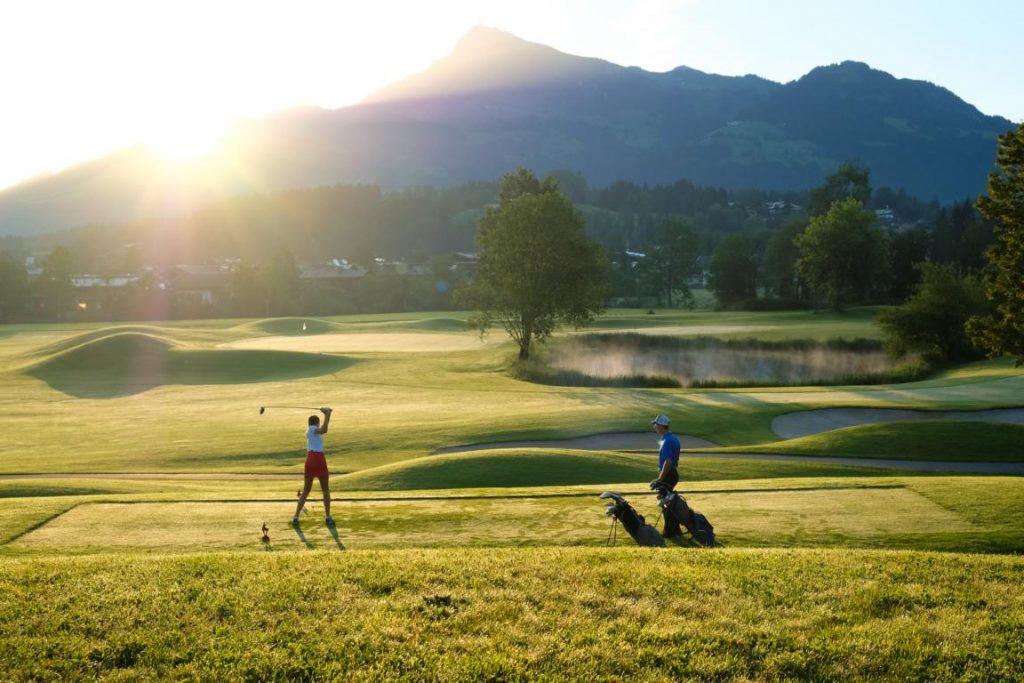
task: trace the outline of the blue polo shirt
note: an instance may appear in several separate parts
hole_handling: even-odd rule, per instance
[[[662,439],[659,455],[659,470],[660,472],[666,460],[671,460],[671,469],[677,469],[681,446],[678,437],[671,432],[667,432]]]

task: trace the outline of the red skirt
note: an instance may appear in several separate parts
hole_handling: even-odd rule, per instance
[[[324,453],[315,451],[308,451],[305,462],[304,471],[306,477],[312,477],[317,478],[329,476],[326,460]]]

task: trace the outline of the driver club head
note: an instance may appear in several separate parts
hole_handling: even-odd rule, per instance
[[[260,415],[264,414],[266,408],[264,407],[266,406],[260,406],[259,411],[259,413]]]

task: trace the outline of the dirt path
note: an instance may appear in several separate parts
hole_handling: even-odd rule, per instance
[[[928,411],[901,409],[869,408],[829,408],[825,409],[792,412],[776,417],[772,422],[772,430],[783,439],[802,437],[842,428],[866,424],[899,421],[926,420],[970,421],[1024,424],[1024,408],[1014,408],[972,411]]]

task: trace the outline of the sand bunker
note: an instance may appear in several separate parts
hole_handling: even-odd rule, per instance
[[[833,408],[793,412],[776,417],[772,423],[772,430],[782,439],[789,439],[802,437],[842,428],[866,424],[886,422],[921,420],[970,421],[1024,424],[1024,408],[1018,408],[972,411],[929,411],[898,409],[870,408]]]
[[[657,436],[652,432],[640,432],[638,433],[611,433],[557,440],[549,440],[498,442],[466,445],[437,449],[434,454],[500,449],[545,448],[555,448],[585,450],[632,451],[657,451]],[[711,448],[719,445],[701,438],[685,435],[678,435],[684,448]]]
[[[348,353],[443,352],[479,349],[487,344],[487,339],[481,340],[478,335],[471,333],[458,334],[450,333],[349,333],[345,334],[320,334],[304,336],[276,336],[253,338],[223,344],[222,348],[299,351],[314,353]]]

